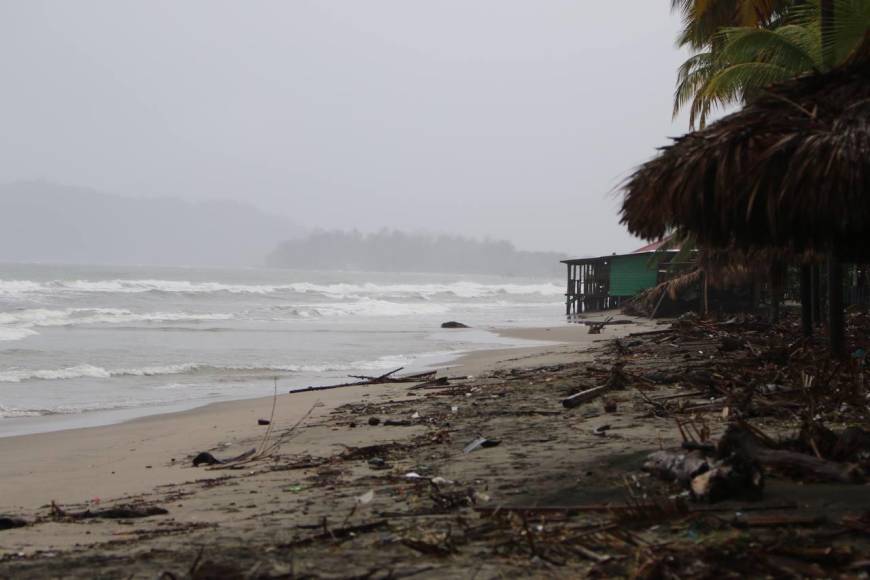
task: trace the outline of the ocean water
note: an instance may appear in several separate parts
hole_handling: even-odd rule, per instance
[[[375,374],[396,368],[419,369],[444,362],[464,351],[516,344],[484,330],[495,327],[559,324],[562,320],[564,286],[557,280],[422,274],[392,274],[349,272],[308,272],[265,269],[246,269],[0,265],[0,436],[107,423],[142,415],[192,407],[210,402],[271,395],[276,379],[279,391],[347,381],[347,374]],[[472,326],[473,330],[441,330],[440,322],[456,319]]]

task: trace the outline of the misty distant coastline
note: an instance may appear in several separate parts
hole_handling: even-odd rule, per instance
[[[388,230],[367,234],[357,232],[317,230],[237,201],[192,201],[170,197],[126,197],[86,188],[36,181],[0,184],[0,263],[23,263],[103,265],[272,267],[305,270],[341,270],[533,276],[561,276],[561,253],[517,250],[511,242],[443,234],[425,234]]]
[[[175,198],[133,198],[104,193],[90,189],[43,182],[17,182],[0,185],[0,263],[25,263],[189,266],[249,266],[262,265],[264,257],[281,241],[302,232],[302,228],[288,219],[268,214],[250,205],[236,201],[193,202]]]
[[[392,272],[412,272],[503,275],[510,276],[562,276],[562,267],[559,262],[565,256],[555,252],[536,252],[517,250],[511,242],[494,240],[480,240],[460,236],[411,233],[394,230],[383,230],[377,233],[365,234],[355,231],[315,231],[303,237],[284,241],[265,259],[268,266],[306,270],[346,270]]]

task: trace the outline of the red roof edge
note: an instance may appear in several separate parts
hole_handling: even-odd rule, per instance
[[[671,235],[657,241],[644,246],[631,252],[636,254],[639,253],[647,253],[652,252],[659,251],[662,247],[671,242],[673,235]],[[677,251],[681,248],[678,245],[667,248],[669,250]]]

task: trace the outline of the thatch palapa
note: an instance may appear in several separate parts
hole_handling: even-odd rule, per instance
[[[649,239],[659,238],[673,229],[691,232],[702,246],[722,248],[777,248],[788,251],[835,252],[843,258],[863,259],[870,256],[870,127],[870,43],[866,43],[850,63],[831,72],[803,77],[774,87],[746,107],[701,130],[676,139],[656,158],[639,167],[626,183],[621,219],[631,232]]]
[[[641,166],[627,181],[621,219],[631,232],[650,239],[660,237],[673,230],[691,234],[703,248],[742,250],[769,249],[791,253],[828,253],[828,287],[839,288],[842,284],[841,259],[863,261],[870,257],[870,128],[870,32],[847,64],[824,74],[813,74],[772,87],[743,109],[701,130],[679,138],[656,158]],[[842,293],[829,291],[829,326],[832,352],[839,356],[845,355]],[[801,287],[805,333],[811,334],[810,313],[809,268],[802,268]]]

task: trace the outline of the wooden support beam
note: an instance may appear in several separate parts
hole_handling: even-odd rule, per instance
[[[800,268],[800,284],[801,314],[802,328],[804,336],[809,337],[813,336],[813,328],[812,311],[813,307],[812,300],[812,266],[803,263]]]
[[[829,328],[831,354],[836,357],[845,357],[845,329],[843,295],[843,283],[842,266],[837,255],[832,251],[828,260]]]
[[[770,322],[773,324],[779,324],[781,317],[781,309],[783,298],[783,290],[785,285],[787,269],[784,263],[780,260],[776,260],[771,264],[770,275],[770,289],[771,299]]]
[[[702,317],[707,318],[709,315],[709,282],[707,272],[702,272],[703,283],[702,306]]]
[[[573,284],[572,279],[572,270],[573,266],[571,264],[567,264],[567,274],[566,297],[566,317],[571,315],[572,289]]]

